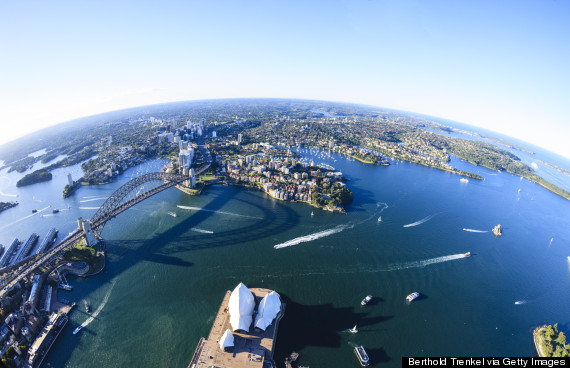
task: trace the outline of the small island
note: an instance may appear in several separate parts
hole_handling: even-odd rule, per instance
[[[539,357],[566,357],[570,356],[570,344],[567,344],[564,332],[559,332],[557,323],[553,325],[545,325],[535,328],[533,332],[533,338],[536,350]]]
[[[52,175],[51,173],[44,170],[38,170],[26,175],[19,180],[17,181],[16,185],[17,187],[21,187],[33,184],[47,181],[52,180]]]

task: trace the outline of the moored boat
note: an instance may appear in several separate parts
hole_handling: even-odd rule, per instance
[[[354,348],[355,353],[359,361],[362,366],[368,366],[369,364],[369,357],[366,352],[363,346],[358,346]]]
[[[370,300],[374,297],[371,295],[366,296],[361,302],[361,305],[364,306],[370,302]]]
[[[84,299],[84,304],[86,313],[89,313],[90,311],[90,310],[89,306],[85,300]]]
[[[410,294],[406,297],[406,299],[409,303],[410,302],[418,298],[421,295],[417,292],[414,292]]]
[[[81,325],[77,327],[73,332],[74,335],[78,333],[83,327],[82,325]]]

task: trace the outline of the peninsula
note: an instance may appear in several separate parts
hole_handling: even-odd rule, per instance
[[[570,356],[570,344],[567,344],[565,332],[558,331],[558,324],[552,325],[545,325],[537,327],[533,331],[533,338],[536,350],[539,357],[566,357]]]
[[[278,325],[284,314],[285,306],[281,301],[279,295],[273,291],[267,289],[255,288],[249,289],[241,283],[232,291],[227,291],[220,306],[207,339],[201,338],[190,363],[187,368],[208,368],[214,366],[220,368],[259,368],[275,366],[273,356],[276,340]],[[257,312],[253,318],[254,310]]]

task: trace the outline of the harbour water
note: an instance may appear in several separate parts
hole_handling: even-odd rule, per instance
[[[565,309],[570,301],[570,203],[535,184],[507,173],[498,173],[457,160],[457,164],[486,177],[484,181],[459,182],[459,176],[397,160],[387,167],[366,165],[335,154],[328,155],[314,151],[315,162],[326,162],[344,173],[355,196],[345,215],[326,213],[303,204],[278,201],[256,191],[228,186],[209,186],[201,196],[189,196],[171,188],[144,201],[108,222],[103,234],[107,242],[108,260],[104,273],[89,279],[69,279],[74,291],[59,294],[70,301],[86,300],[98,314],[75,336],[71,332],[90,317],[77,307],[46,360],[46,367],[186,367],[200,337],[207,335],[225,291],[243,282],[248,286],[277,289],[288,305],[280,325],[275,356],[279,367],[291,350],[300,352],[299,365],[314,367],[359,367],[352,347],[364,344],[374,367],[399,367],[403,356],[535,356],[530,330],[538,324],[559,322],[559,329],[570,332],[570,321]],[[0,200],[19,200],[20,205],[0,214],[0,243],[7,244],[15,237],[25,239],[34,231],[42,237],[52,225],[60,229],[60,238],[75,228],[77,217],[90,218],[105,198],[137,172],[152,171],[162,165],[158,160],[130,169],[117,181],[107,185],[81,188],[69,199],[60,198],[70,170],[76,178],[80,171],[78,166],[54,171],[54,181],[17,189],[13,185],[19,174],[0,172]],[[52,216],[51,208],[28,218],[33,208],[40,210],[50,205],[63,211]],[[500,222],[505,234],[497,239],[488,231]],[[423,295],[412,303],[405,303],[405,296],[416,290]],[[359,303],[369,293],[375,297],[365,308]],[[358,334],[345,332],[357,323]],[[469,250],[471,257],[461,256]]]

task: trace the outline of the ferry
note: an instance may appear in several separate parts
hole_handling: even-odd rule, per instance
[[[73,335],[77,334],[83,327],[81,324],[80,326],[79,326],[73,331]]]
[[[90,311],[90,310],[89,306],[85,300],[84,299],[84,304],[86,313],[89,313]]]
[[[62,283],[58,285],[58,288],[62,289],[66,291],[72,291],[73,287],[68,284],[66,284]]]
[[[32,213],[36,213],[39,211],[36,209],[32,209]]]
[[[366,296],[361,302],[361,305],[364,306],[368,304],[373,297],[372,295],[370,295]]]
[[[499,223],[497,226],[493,227],[492,232],[495,236],[500,237],[502,235],[502,231],[501,226]]]
[[[467,183],[469,182],[468,179],[464,178],[462,178],[461,177],[460,182]]]
[[[464,257],[469,257],[471,255],[470,252],[468,252],[464,254]]]
[[[54,209],[53,208],[52,213],[54,213],[54,214],[59,212],[59,209]]]
[[[354,348],[355,353],[359,361],[362,366],[368,366],[369,364],[369,358],[363,346],[358,346]]]
[[[421,295],[417,292],[414,292],[410,294],[406,297],[406,299],[409,303],[410,302],[414,300],[420,296]]]

